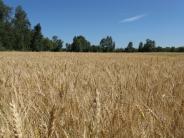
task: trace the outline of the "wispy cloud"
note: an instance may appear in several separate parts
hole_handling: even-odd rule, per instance
[[[142,15],[137,15],[132,17],[126,18],[120,21],[120,23],[134,22],[135,21],[139,20],[145,17],[146,16],[148,15],[144,14],[140,14]]]

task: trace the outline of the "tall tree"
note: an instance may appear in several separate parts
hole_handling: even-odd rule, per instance
[[[147,39],[145,45],[144,43],[143,52],[154,52],[156,48],[156,44],[154,40]]]
[[[2,40],[3,43],[2,44],[5,49],[10,50],[14,50],[15,38],[14,31],[11,23],[10,22],[6,22],[4,25],[2,38],[3,42]]]
[[[31,47],[30,47],[32,51],[42,51],[44,49],[42,43],[42,38],[43,38],[41,30],[41,26],[42,25],[38,24],[34,27],[34,31],[33,29],[32,34]]]
[[[110,52],[114,51],[115,47],[115,42],[113,40],[111,36],[107,36],[107,37],[102,39],[100,42],[100,47],[103,53],[104,52]]]
[[[143,42],[141,42],[139,43],[138,52],[143,52],[143,46],[144,46]]]
[[[0,0],[0,23],[8,21],[10,17],[11,8],[8,6],[4,4],[3,0]]]
[[[135,52],[135,48],[133,46],[133,42],[129,42],[127,48],[125,48],[125,51],[128,52]]]
[[[0,38],[0,51],[4,51],[5,49],[3,46],[2,41]]]
[[[60,38],[59,40],[57,36],[53,36],[52,40],[53,44],[53,46],[54,46],[52,50],[56,52],[61,51],[63,46],[63,42]]]
[[[53,48],[53,44],[52,40],[51,40],[48,38],[43,38],[42,41],[43,48],[41,49],[44,51],[51,51]]]
[[[83,36],[75,36],[73,39],[73,43],[71,45],[71,51],[78,52],[88,52],[90,48],[90,42],[86,40],[87,39]]]
[[[25,11],[23,10],[21,6],[18,6],[15,11],[15,16],[13,20],[14,29],[15,35],[15,40],[16,40],[14,48],[16,50],[28,50],[30,45],[31,35],[31,25],[27,17],[27,15]]]
[[[64,45],[66,46],[66,50],[67,52],[71,52],[72,50],[71,44],[67,43]]]
[[[0,49],[3,50],[7,49],[8,50],[11,44],[10,45],[12,33],[11,27],[11,24],[9,22],[10,18],[11,8],[9,6],[5,5],[3,1],[1,0],[0,1]]]

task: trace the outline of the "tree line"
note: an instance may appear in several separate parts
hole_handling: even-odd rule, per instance
[[[147,39],[144,43],[142,42],[141,41],[138,47],[139,48],[135,48],[133,42],[129,42],[126,48],[116,48],[115,42],[113,40],[111,36],[107,36],[107,37],[101,39],[100,43],[97,45],[93,45],[83,36],[76,36],[73,38],[73,42],[71,44],[67,43],[66,44],[64,48],[64,42],[56,36],[54,36],[50,39],[51,38],[45,37],[42,33],[42,28],[40,24],[41,23],[36,24],[32,29],[31,24],[27,16],[27,14],[21,6],[17,6],[14,10],[3,2],[3,0],[0,0],[0,51],[53,51],[82,52],[184,52],[184,47],[165,47],[165,48],[158,46],[156,46],[156,42],[153,40]]]

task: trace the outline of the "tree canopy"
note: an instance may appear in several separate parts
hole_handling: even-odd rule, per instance
[[[70,50],[74,52],[88,52],[90,48],[90,42],[86,40],[87,39],[83,36],[75,36],[73,39],[73,43],[69,46],[71,46]]]
[[[102,52],[113,52],[115,48],[115,43],[112,38],[111,36],[107,36],[107,37],[102,39],[100,42],[100,48]]]
[[[133,42],[129,42],[127,48],[125,48],[125,51],[128,52],[135,52],[135,48],[133,46]]]

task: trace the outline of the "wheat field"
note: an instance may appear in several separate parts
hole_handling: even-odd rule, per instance
[[[184,54],[172,54],[168,53],[152,54],[120,54],[70,53],[43,53],[5,52],[0,54],[0,137],[5,138],[102,138],[149,138],[179,138],[184,137]]]

